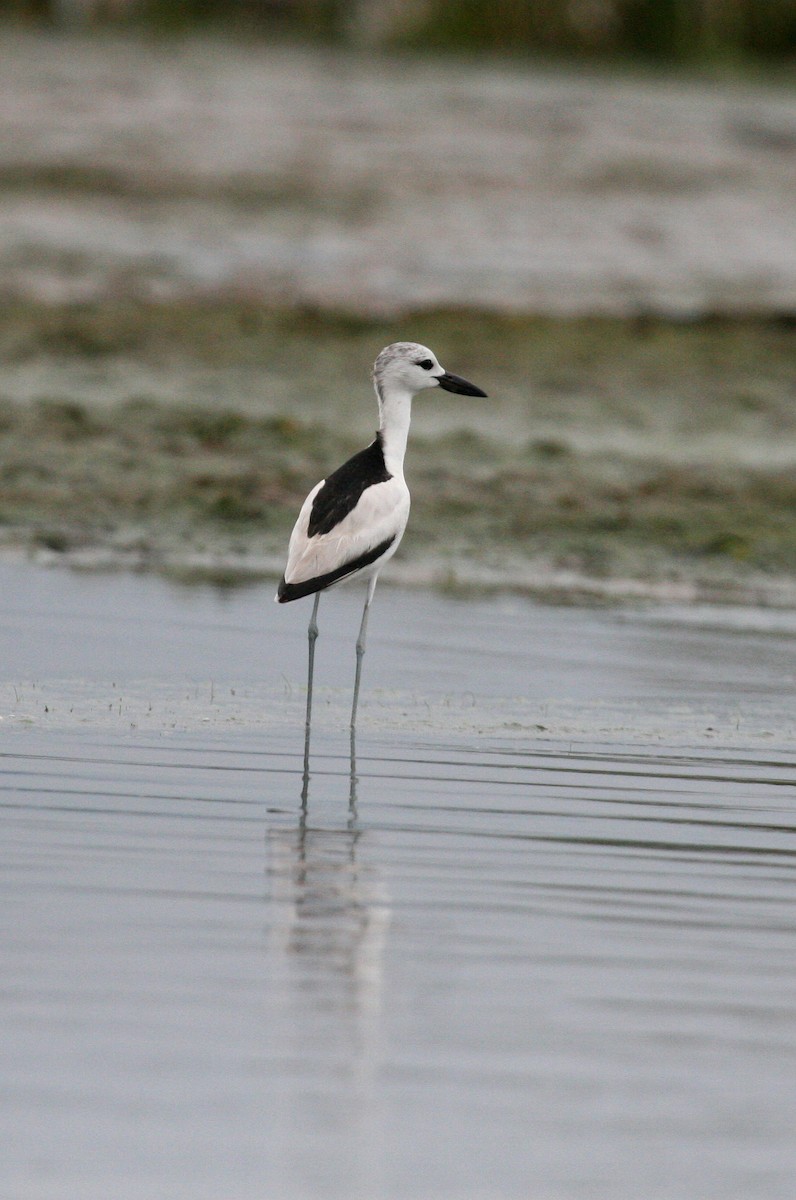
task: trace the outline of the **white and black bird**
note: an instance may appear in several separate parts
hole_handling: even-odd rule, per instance
[[[381,419],[375,440],[314,487],[303,504],[290,539],[287,564],[275,598],[283,604],[312,594],[316,595],[308,628],[309,650],[306,722],[308,730],[311,712],[315,641],[318,635],[317,614],[321,592],[339,583],[361,577],[369,580],[356,649],[356,671],[350,729],[355,725],[369,609],[380,570],[398,548],[409,517],[410,497],[403,470],[413,399],[418,392],[437,387],[462,395],[485,397],[486,393],[464,379],[443,370],[432,350],[413,342],[395,342],[382,350],[374,363],[373,378]]]

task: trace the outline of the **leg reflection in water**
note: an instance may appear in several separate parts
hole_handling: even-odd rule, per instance
[[[355,746],[351,741],[348,809],[326,794],[330,783],[342,785],[341,775],[318,773],[310,786],[305,772],[297,818],[292,825],[274,824],[267,831],[269,937],[276,1009],[271,1013],[280,1059],[292,1062],[294,1085],[287,1080],[272,1136],[281,1177],[306,1180],[308,1195],[315,1172],[329,1173],[327,1135],[329,1125],[335,1128],[335,1159],[349,1195],[376,1196],[384,1194],[384,1150],[387,1127],[380,1076],[384,1055],[383,1006],[384,968],[391,914],[390,904],[370,839],[376,835],[360,827],[357,816],[357,784]],[[308,1088],[323,1099],[308,1109],[306,1098]],[[301,1140],[294,1137],[297,1127],[304,1131]]]

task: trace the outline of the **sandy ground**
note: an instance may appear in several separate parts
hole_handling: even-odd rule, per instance
[[[796,300],[796,94],[776,87],[579,75],[534,67],[365,59],[257,45],[193,41],[175,44],[5,34],[0,45],[4,66],[0,88],[0,289],[3,295],[63,302],[134,295],[160,299],[229,292],[278,305],[296,302],[369,314],[447,305],[525,312],[695,315],[705,312],[792,311]]]

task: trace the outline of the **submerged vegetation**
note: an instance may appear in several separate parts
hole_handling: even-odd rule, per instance
[[[397,337],[419,337],[433,346],[447,366],[481,382],[491,397],[480,403],[447,396],[418,401],[406,470],[413,496],[413,517],[395,568],[428,566],[426,577],[467,583],[484,566],[509,587],[540,569],[573,571],[592,578],[727,580],[759,575],[796,577],[796,415],[792,407],[793,333],[788,321],[677,325],[658,322],[560,321],[442,312],[390,323],[217,305],[11,309],[0,328],[0,534],[5,542],[67,556],[100,549],[168,570],[190,553],[210,556],[217,570],[269,570],[279,561],[298,506],[310,485],[367,439],[375,409],[368,392],[367,369],[380,345]]]

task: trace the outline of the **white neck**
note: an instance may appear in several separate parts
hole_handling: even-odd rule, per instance
[[[412,393],[404,389],[376,387],[379,402],[380,420],[379,430],[387,470],[394,476],[402,476],[411,416]]]

